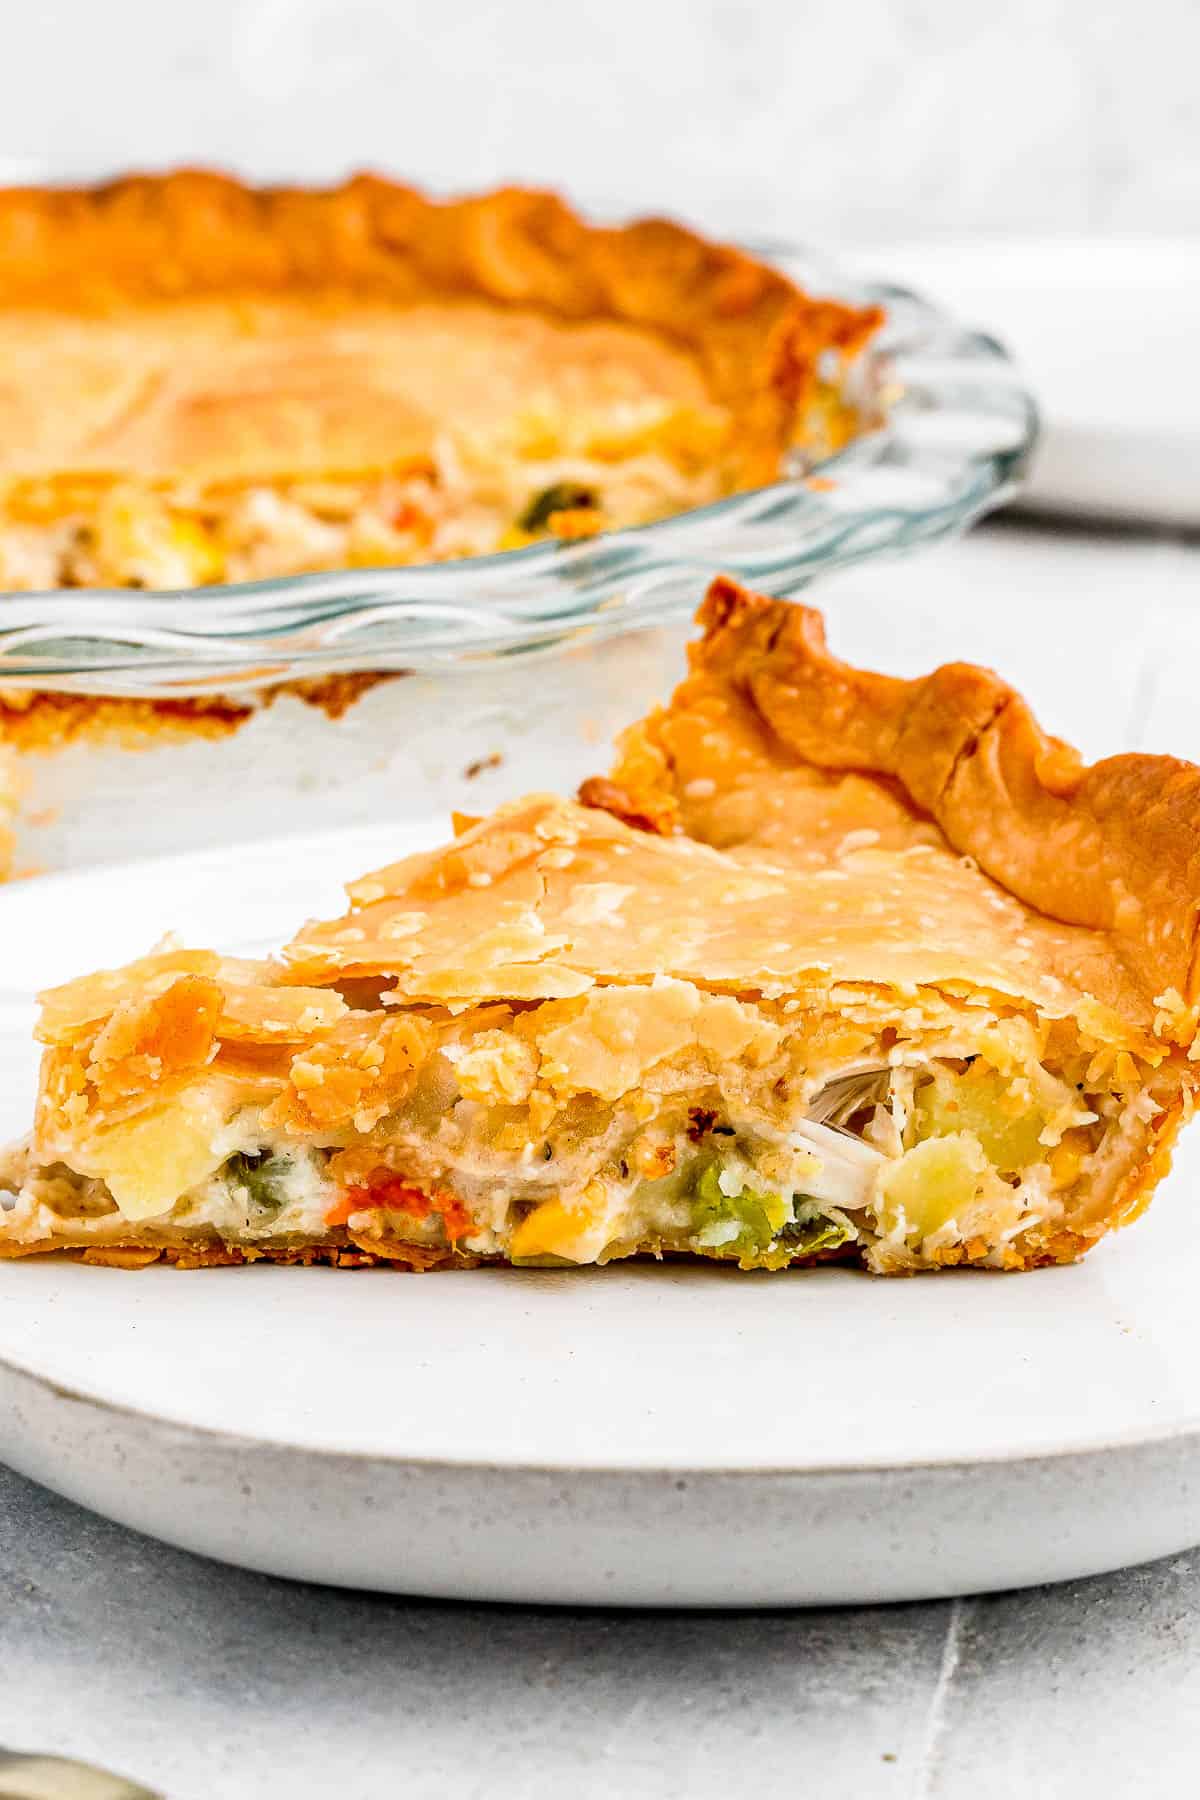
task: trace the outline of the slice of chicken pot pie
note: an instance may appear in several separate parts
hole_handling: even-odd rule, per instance
[[[1039,730],[1021,699],[989,672],[957,665],[913,683],[860,673],[826,654],[818,614],[714,585],[690,676],[667,709],[631,733],[612,781],[589,784],[583,804],[535,795],[465,827],[455,842],[358,880],[343,918],[306,925],[274,962],[254,963],[172,947],[45,994],[39,1034],[46,1047],[34,1131],[5,1163],[0,1248],[10,1256],[69,1247],[106,1262],[387,1261],[417,1267],[495,1259],[539,1267],[683,1252],[766,1270],[837,1257],[886,1273],[968,1264],[1015,1270],[1076,1257],[1146,1204],[1196,1087],[1196,839],[1200,770],[1167,758],[1121,757],[1091,768]]]

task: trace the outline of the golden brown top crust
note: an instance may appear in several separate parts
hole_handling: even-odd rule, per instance
[[[602,985],[679,980],[714,993],[813,1000],[841,981],[890,993],[900,1006],[921,987],[1005,996],[1054,1018],[1077,1013],[1087,994],[1103,1004],[1087,1007],[1089,1032],[1101,1037],[1129,1035],[1109,1007],[1137,1025],[1137,996],[1103,937],[1038,917],[966,865],[934,848],[913,843],[900,857],[850,835],[826,866],[808,867],[723,855],[682,836],[665,838],[630,827],[599,810],[535,795],[470,826],[450,847],[388,867],[350,885],[352,912],[340,919],[308,925],[283,952],[292,979],[310,985],[363,980],[391,984],[390,1004],[445,1005],[564,999]]]
[[[511,189],[448,204],[369,175],[327,192],[251,189],[220,175],[187,172],[88,190],[0,190],[0,478],[131,475],[218,483],[317,474],[355,475],[403,466],[428,453],[434,416],[487,424],[538,383],[577,406],[652,397],[689,405],[706,399],[728,410],[736,424],[736,485],[773,479],[824,349],[852,351],[874,330],[879,315],[805,297],[781,273],[666,222],[650,220],[612,231],[587,225],[552,195]]]
[[[253,962],[203,951],[163,948],[121,969],[90,974],[43,994],[38,1036],[48,1049],[38,1116],[43,1152],[51,1155],[75,1130],[118,1122],[149,1102],[164,1103],[200,1077],[229,1085],[238,1102],[272,1103],[271,1123],[301,1133],[365,1117],[406,1091],[447,1023],[500,1024],[532,1003],[547,1003],[546,1030],[568,1021],[586,996],[604,1057],[625,1071],[627,1087],[699,1018],[734,1057],[746,1025],[738,1000],[867,1008],[912,1030],[966,999],[1074,1021],[1095,1050],[1157,1052],[1137,1018],[1137,997],[1104,936],[1044,919],[945,852],[917,844],[898,854],[850,841],[826,867],[796,867],[724,855],[683,836],[664,837],[634,829],[600,810],[534,795],[472,825],[455,841],[352,882],[348,914],[303,927],[277,961]]]
[[[851,668],[827,652],[821,615],[812,609],[751,594],[725,578],[713,584],[697,616],[705,635],[690,648],[690,672],[668,706],[628,733],[611,783],[585,786],[584,798],[740,853],[816,866],[830,861],[830,844],[849,829],[884,850],[923,844],[968,857],[990,878],[985,888],[1014,896],[1041,918],[1089,929],[1095,951],[1130,972],[1145,1009],[1170,989],[1190,1008],[1198,1001],[1197,898],[1200,893],[1200,768],[1167,756],[1120,755],[1087,767],[1072,748],[1042,731],[1021,696],[988,669],[953,663],[910,682]]]

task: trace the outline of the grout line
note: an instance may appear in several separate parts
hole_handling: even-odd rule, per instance
[[[938,1674],[928,1709],[919,1767],[915,1774],[911,1800],[931,1800],[938,1759],[947,1721],[946,1715],[951,1691],[960,1663],[963,1634],[968,1615],[969,1602],[957,1596],[951,1603]]]

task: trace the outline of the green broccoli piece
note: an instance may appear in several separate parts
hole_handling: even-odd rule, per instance
[[[517,520],[518,528],[530,534],[546,529],[552,515],[557,512],[596,506],[596,495],[592,490],[577,482],[564,481],[550,485],[533,496]]]
[[[733,1196],[727,1195],[720,1186],[719,1165],[709,1164],[698,1181],[692,1211],[693,1231],[699,1237],[715,1225],[735,1224],[738,1228],[736,1236],[726,1238],[719,1247],[736,1252],[740,1258],[750,1258],[765,1252],[790,1217],[788,1204],[780,1195],[768,1193],[764,1195],[746,1187]]]
[[[816,1202],[801,1198],[796,1200],[794,1221],[785,1226],[781,1236],[793,1254],[808,1255],[838,1247],[847,1241],[849,1234],[846,1228],[837,1220],[824,1213]]]
[[[294,1164],[290,1157],[264,1150],[252,1152],[237,1152],[229,1158],[224,1167],[224,1174],[231,1189],[242,1188],[246,1190],[252,1207],[258,1212],[272,1216],[280,1211],[288,1200],[287,1181]]]
[[[775,1193],[762,1193],[746,1187],[730,1197],[721,1189],[719,1164],[707,1165],[697,1183],[692,1206],[693,1233],[702,1242],[736,1256],[743,1266],[782,1267],[798,1256],[806,1256],[837,1247],[850,1235],[843,1225],[823,1212],[816,1203],[801,1196],[792,1207],[791,1201]],[[735,1235],[718,1234],[711,1228],[732,1225],[738,1227]]]

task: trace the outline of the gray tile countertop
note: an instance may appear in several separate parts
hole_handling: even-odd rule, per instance
[[[760,1800],[813,1794],[821,1799],[1168,1800],[1200,1792],[1200,1550],[1146,1568],[1051,1589],[933,1604],[801,1613],[641,1614],[447,1605],[305,1587],[217,1566],[124,1531],[0,1469],[0,1745],[84,1758],[116,1769],[177,1800],[378,1800],[484,1796],[501,1800],[668,1800],[747,1791]],[[1126,744],[1200,753],[1195,687],[1197,549],[1165,541],[1101,540],[1002,526],[927,559],[847,579],[838,608],[837,647],[908,671],[952,652],[996,662],[1029,693],[1047,722],[1094,755],[1111,746],[1122,719]],[[1142,657],[1107,667],[1094,627],[1097,608],[1134,594],[1140,606]],[[1053,598],[1057,654],[1072,645],[1094,658],[1096,679],[1062,691],[1038,625]],[[955,644],[947,646],[947,606],[956,620]]]
[[[745,1789],[764,1800],[810,1794],[829,1800],[971,1796],[973,1800],[1167,1799],[1195,1793],[1200,1762],[1200,1551],[1108,1578],[950,1603],[799,1613],[645,1614],[447,1605],[299,1586],[211,1564],[96,1519],[15,1475],[0,1471],[0,1743],[99,1761],[181,1800],[383,1800],[559,1799],[675,1800]]]

